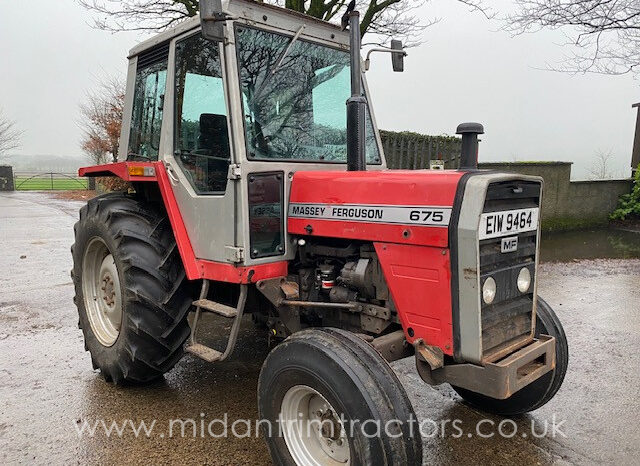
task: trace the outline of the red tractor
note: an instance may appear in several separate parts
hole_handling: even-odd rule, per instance
[[[541,178],[477,170],[479,124],[462,124],[458,129],[463,141],[460,170],[388,171],[361,66],[358,12],[348,11],[341,28],[291,11],[245,0],[203,0],[201,20],[191,19],[131,50],[120,151],[122,162],[80,169],[80,175],[94,177],[116,176],[130,183],[129,192],[100,195],[81,209],[75,233],[73,274],[81,328],[95,368],[109,381],[143,383],[160,377],[181,359],[185,351],[214,364],[231,357],[245,313],[267,329],[274,346],[263,365],[257,389],[260,417],[281,426],[278,435],[265,435],[274,461],[280,464],[418,464],[422,458],[422,443],[414,424],[415,412],[388,362],[414,356],[418,373],[428,385],[448,383],[470,404],[493,413],[515,415],[534,410],[549,401],[559,389],[567,369],[568,349],[564,331],[552,309],[537,295],[542,182]],[[202,313],[212,313],[232,322],[226,348],[211,348],[197,339]],[[396,71],[403,69],[403,49],[395,40],[390,51]],[[367,420],[387,426],[377,435],[369,435]],[[317,422],[320,427],[304,430],[298,421]]]

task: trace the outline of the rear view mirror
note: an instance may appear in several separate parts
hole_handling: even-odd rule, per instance
[[[224,21],[226,20],[226,16],[223,12],[221,0],[200,0],[200,14],[202,33],[204,38],[212,41],[221,42],[224,40]]]
[[[406,52],[404,52],[403,45],[402,41],[398,40],[391,40],[391,50],[392,64],[394,72],[404,72],[404,59],[406,55]]]
[[[404,50],[402,41],[398,40],[391,40],[391,46],[382,48],[373,48],[368,51],[365,62],[365,71],[370,70],[371,58],[372,53],[389,53],[391,54],[393,69],[396,72],[404,72],[404,59],[408,53]]]

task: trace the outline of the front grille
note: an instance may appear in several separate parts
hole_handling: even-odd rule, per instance
[[[481,318],[482,330],[483,359],[488,359],[489,355],[499,353],[500,349],[520,340],[524,340],[531,335],[532,327],[533,305],[536,275],[536,252],[539,239],[536,231],[518,234],[518,249],[513,252],[501,253],[502,238],[482,240],[479,245],[481,286],[490,275],[497,282],[497,291],[495,299],[491,305],[487,305],[483,302]],[[496,183],[489,186],[483,213],[527,208],[540,207],[541,193],[541,184],[537,182],[515,180],[506,182]],[[517,286],[517,277],[523,267],[528,267],[532,277],[532,284],[528,293],[521,293]]]

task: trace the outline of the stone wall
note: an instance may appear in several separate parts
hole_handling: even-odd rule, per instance
[[[545,230],[573,229],[606,224],[610,213],[616,208],[620,196],[631,192],[632,186],[632,180],[570,181],[572,163],[566,162],[500,162],[480,164],[480,168],[485,169],[541,176],[545,181],[542,209],[542,225]]]

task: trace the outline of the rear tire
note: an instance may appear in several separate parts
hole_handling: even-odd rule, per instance
[[[272,433],[262,425],[274,464],[282,465],[339,464],[361,465],[422,464],[422,444],[415,413],[403,387],[386,361],[366,342],[346,331],[335,329],[313,329],[296,333],[274,349],[267,358],[261,370],[258,387],[258,402],[261,419],[269,421]],[[335,434],[342,430],[342,436],[320,433],[312,429],[309,435],[284,422],[278,424],[281,414],[284,420],[296,420],[296,407],[303,407],[300,413],[304,418],[308,413],[311,420],[322,413],[323,419],[339,419]],[[380,435],[372,435],[379,426]],[[306,405],[309,413],[303,412]]]
[[[79,313],[79,325],[84,335],[85,347],[90,353],[94,369],[99,369],[107,381],[144,383],[157,378],[172,368],[183,355],[183,346],[189,335],[187,317],[192,301],[184,271],[170,224],[162,207],[118,192],[93,198],[80,211],[80,220],[75,226],[75,241],[72,251],[74,266],[72,273],[76,294],[74,299]],[[113,308],[117,308],[120,318],[103,319]],[[104,307],[103,300],[112,307]],[[104,281],[102,273],[109,274]]]
[[[453,387],[456,392],[467,402],[477,408],[490,413],[508,416],[517,416],[538,409],[552,399],[560,388],[564,380],[568,366],[569,353],[567,339],[561,323],[552,308],[542,298],[538,297],[536,324],[536,336],[543,334],[551,336],[556,338],[556,368],[505,400],[498,400],[458,387]]]

